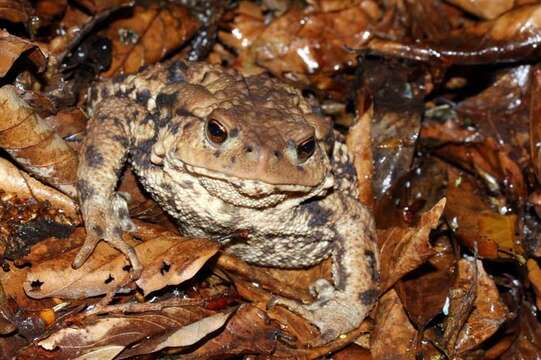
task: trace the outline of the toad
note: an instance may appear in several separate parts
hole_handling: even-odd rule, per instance
[[[118,77],[92,89],[88,99],[90,119],[79,162],[77,186],[87,237],[73,264],[75,268],[80,267],[90,255],[98,242],[104,240],[127,256],[136,275],[141,269],[135,251],[122,240],[122,233],[134,231],[135,227],[129,216],[126,196],[115,191],[120,173],[126,161],[131,164],[143,186],[175,220],[184,235],[214,239],[222,242],[224,250],[252,264],[282,268],[301,268],[316,265],[331,255],[333,283],[321,278],[310,287],[316,301],[306,304],[280,297],[273,301],[274,305],[282,305],[304,317],[318,327],[324,340],[328,341],[357,327],[372,307],[378,296],[378,260],[373,219],[369,211],[356,198],[356,174],[344,143],[335,136],[331,122],[320,114],[295,88],[265,75],[243,77],[235,71],[203,63],[186,63],[178,60],[149,67],[135,75]],[[229,241],[231,233],[246,233],[242,241]]]

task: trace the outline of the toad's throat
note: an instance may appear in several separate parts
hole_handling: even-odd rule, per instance
[[[287,199],[301,197],[315,189],[313,187],[300,185],[278,184],[271,184],[258,180],[244,179],[199,167],[187,164],[179,159],[164,162],[164,171],[170,175],[175,182],[188,175],[193,178],[196,178],[198,183],[211,195],[236,206],[254,208],[265,208],[275,206]]]

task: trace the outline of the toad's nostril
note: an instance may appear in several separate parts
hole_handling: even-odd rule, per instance
[[[244,149],[246,153],[250,153],[253,152],[253,146],[249,145],[246,145]]]
[[[281,152],[278,150],[274,150],[273,153],[274,157],[277,157],[275,158],[280,159],[282,156]]]

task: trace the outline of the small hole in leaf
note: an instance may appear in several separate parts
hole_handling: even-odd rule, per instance
[[[169,272],[171,265],[168,263],[164,261],[162,262],[162,266],[160,270],[161,274],[163,275],[168,272]]]
[[[132,268],[131,264],[128,264],[122,267],[122,269],[123,271],[130,272]]]
[[[113,280],[114,282],[114,278],[110,273],[108,277],[104,282],[106,284],[108,284],[112,282]]]
[[[45,283],[43,282],[38,279],[39,280],[35,280],[31,282],[31,286],[33,290],[37,290],[41,288],[41,286]]]

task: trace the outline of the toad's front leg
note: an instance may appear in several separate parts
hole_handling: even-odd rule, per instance
[[[373,220],[368,210],[354,199],[340,194],[334,194],[321,202],[321,208],[334,209],[337,216],[327,224],[335,233],[335,245],[333,253],[333,274],[334,286],[325,279],[318,280],[310,287],[317,300],[310,304],[302,304],[293,300],[282,298],[276,298],[272,300],[272,305],[283,305],[302,316],[319,328],[323,342],[327,342],[358,327],[372,308],[378,297],[379,269],[375,231]],[[338,196],[344,196],[337,200]]]
[[[139,277],[141,266],[133,248],[122,240],[123,231],[135,231],[135,226],[129,218],[126,196],[115,192],[120,172],[125,162],[130,145],[130,124],[146,115],[146,110],[137,104],[125,98],[109,98],[103,100],[97,105],[94,115],[88,123],[87,132],[80,154],[77,175],[77,186],[82,214],[87,234],[84,244],[77,255],[73,263],[73,268],[79,268],[92,253],[98,242],[102,239],[123,253],[129,260],[133,270],[132,276]]]

